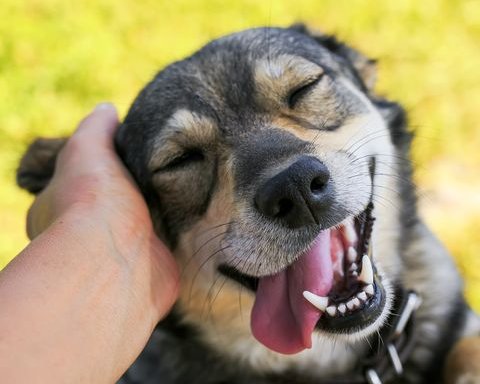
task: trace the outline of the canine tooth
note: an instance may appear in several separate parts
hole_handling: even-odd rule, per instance
[[[358,276],[358,272],[357,271],[353,271],[352,273],[351,271],[352,276],[358,277],[356,276]]]
[[[357,257],[357,253],[355,249],[351,246],[350,245],[347,251],[347,256],[349,261],[352,262],[356,261]]]
[[[367,255],[364,255],[362,259],[362,269],[358,279],[359,280],[367,284],[373,284],[373,268],[370,259]]]
[[[303,294],[304,298],[321,311],[325,313],[326,307],[327,309],[329,299],[326,297],[319,296],[308,291],[304,291]]]
[[[372,284],[367,285],[363,290],[366,292],[367,295],[372,296],[374,295],[374,288]]]
[[[349,271],[357,271],[358,269],[358,267],[356,263],[352,263],[350,267],[349,266]]]
[[[326,308],[326,312],[332,317],[334,317],[336,315],[337,309],[335,306],[329,306]]]
[[[343,303],[342,303],[337,306],[339,307],[337,307],[340,313],[345,314],[346,310],[346,305]]]
[[[360,300],[365,301],[368,299],[367,294],[363,291],[359,293],[358,292],[357,296]]]
[[[357,298],[353,298],[355,299],[351,300],[353,303],[355,308],[359,308],[361,304],[360,300]]]

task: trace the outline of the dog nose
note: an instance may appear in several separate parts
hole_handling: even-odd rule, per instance
[[[313,224],[318,224],[321,217],[332,204],[333,198],[333,193],[330,181],[330,174],[326,166],[317,158],[310,156],[302,156],[301,158],[284,170],[265,182],[257,191],[254,199],[256,208],[264,215],[271,219],[279,220],[284,225],[290,228],[298,228]]]

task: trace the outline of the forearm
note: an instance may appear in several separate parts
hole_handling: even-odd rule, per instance
[[[38,382],[66,382],[110,383],[115,381],[131,363],[142,348],[158,318],[155,306],[149,301],[153,295],[150,291],[152,284],[146,276],[152,276],[153,257],[145,257],[150,251],[142,248],[145,242],[139,242],[137,251],[141,258],[131,254],[126,259],[110,234],[108,228],[101,228],[102,222],[84,218],[78,219],[79,215],[69,212],[58,219],[41,235],[32,242],[0,275],[0,370],[3,382],[27,383]],[[129,251],[137,249],[134,244]]]

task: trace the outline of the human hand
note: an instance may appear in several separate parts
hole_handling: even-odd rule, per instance
[[[119,123],[116,111],[113,105],[106,103],[100,105],[80,123],[74,134],[70,137],[58,155],[56,161],[55,173],[45,189],[37,196],[29,211],[27,218],[27,233],[30,239],[34,238],[46,229],[57,218],[70,210],[92,210],[102,216],[106,213],[106,218],[114,224],[116,218],[121,219],[122,225],[128,225],[131,229],[150,230],[151,222],[146,205],[130,175],[116,155],[113,144],[113,137]]]
[[[103,383],[115,381],[133,362],[145,345],[158,321],[167,314],[177,297],[179,280],[177,266],[171,254],[155,234],[147,206],[139,190],[114,150],[113,137],[119,121],[114,107],[103,103],[84,119],[58,155],[54,175],[47,187],[38,195],[28,213],[27,232],[33,242],[0,273],[0,306],[9,316],[0,319],[0,372],[12,382],[40,382],[47,377],[49,382],[78,382]]]
[[[140,249],[150,257],[160,275],[155,278],[154,283],[162,294],[156,306],[159,312],[159,317],[163,317],[176,298],[177,282],[177,268],[169,252],[154,232],[148,208],[141,194],[131,176],[118,157],[114,149],[113,138],[119,123],[115,107],[108,103],[97,105],[94,111],[83,120],[58,155],[54,175],[47,187],[37,196],[28,213],[27,220],[27,233],[32,240],[57,219],[68,212],[78,217],[79,221],[88,221],[100,232],[108,233],[111,237],[112,244],[127,264],[134,262],[133,258],[137,257]]]

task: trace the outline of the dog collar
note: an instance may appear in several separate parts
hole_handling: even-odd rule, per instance
[[[389,318],[390,321],[383,327],[370,355],[362,361],[363,365],[364,382],[371,384],[385,384],[396,378],[401,377],[404,372],[403,364],[407,361],[413,349],[415,342],[415,313],[421,304],[421,300],[417,293],[410,291],[406,292],[402,289],[398,289],[396,294],[400,296],[400,304]]]
[[[413,349],[415,342],[415,313],[421,303],[420,297],[413,291],[406,291],[402,288],[397,288],[397,299],[391,314],[386,324],[382,328],[379,335],[372,342],[370,351],[365,358],[361,359],[358,367],[356,373],[331,380],[321,383],[326,384],[387,384],[401,377],[404,372],[404,364],[408,359]]]

